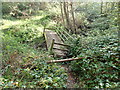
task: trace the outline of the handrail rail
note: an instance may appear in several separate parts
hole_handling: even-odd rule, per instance
[[[54,44],[65,46],[71,47],[69,45],[58,43],[54,42]]]
[[[56,31],[58,35],[59,35],[63,42],[64,41],[65,41],[61,34],[59,33],[61,32]]]

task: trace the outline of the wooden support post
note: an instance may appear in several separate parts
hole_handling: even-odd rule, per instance
[[[52,53],[53,52],[52,49],[53,51],[54,42],[55,40],[53,38],[51,45],[49,49],[49,52]]]
[[[43,36],[45,32],[45,26],[43,30]]]

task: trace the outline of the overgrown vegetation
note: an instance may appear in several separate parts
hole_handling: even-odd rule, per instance
[[[120,83],[119,74],[120,76],[120,70],[119,65],[120,61],[119,53],[120,51],[118,47],[119,40],[118,35],[118,13],[119,9],[118,8],[119,4],[117,2],[85,3],[75,3],[67,2],[59,3],[61,2],[51,3],[33,3],[28,2],[24,3],[18,3],[20,2],[14,3],[3,3],[3,7],[2,11],[3,15],[3,20],[1,28],[2,28],[2,32],[0,38],[2,38],[3,47],[2,48],[2,68],[0,73],[2,73],[2,77],[0,77],[0,86],[3,88],[13,88],[17,87],[30,88],[67,88],[67,78],[68,76],[65,70],[60,65],[55,63],[49,64],[45,63],[49,60],[57,59],[47,51],[46,46],[45,40],[43,36],[43,32],[45,28],[52,29],[61,34],[59,35],[64,42],[65,43],[70,45],[68,53],[66,57],[84,57],[84,59],[70,62],[71,63],[67,63],[77,79],[76,83],[75,88],[118,88]]]
[[[118,35],[118,30],[116,22],[117,21],[116,18],[117,17],[114,13],[114,15],[109,14],[111,15],[99,17],[93,19],[94,23],[93,21],[89,26],[91,27],[90,31],[89,31],[86,33],[87,37],[83,35],[82,36],[78,36],[76,40],[72,41],[70,39],[69,43],[71,44],[70,52],[69,55],[75,57],[84,57],[86,58],[78,61],[72,61],[71,64],[71,68],[72,70],[76,75],[80,82],[78,82],[80,86],[90,88],[94,87],[95,88],[114,88],[119,86],[119,73],[120,75],[119,69],[120,71],[119,64],[119,51],[118,44],[119,40]],[[89,58],[89,59],[87,58],[88,56]],[[117,11],[112,11],[115,12]]]
[[[43,35],[43,30],[44,24],[42,23],[44,17],[46,20],[46,15],[43,14],[43,17],[34,17],[33,19],[25,20],[23,21],[26,23],[22,24],[21,20],[13,21],[14,22],[19,22],[19,24],[14,26],[12,25],[8,25],[10,26],[6,27],[6,21],[3,21],[4,23],[2,35],[3,49],[2,48],[3,54],[2,59],[3,57],[2,64],[3,64],[2,68],[2,72],[1,72],[3,77],[1,78],[0,79],[0,86],[5,87],[3,88],[8,88],[21,87],[26,88],[24,87],[30,88],[39,87],[43,88],[60,87],[66,87],[66,84],[65,86],[67,75],[63,68],[59,67],[55,64],[50,65],[46,63],[47,60],[51,60],[53,59],[46,50],[45,41]],[[7,21],[8,23],[12,21]]]
[[[82,37],[75,41],[73,45],[72,43],[71,53],[69,53],[76,57],[85,57],[85,58],[85,59],[78,61],[73,61],[71,64],[72,67],[71,68],[76,74],[79,78],[83,82],[85,86],[82,87],[86,87],[90,88],[92,87],[101,88],[114,87],[118,86],[119,82],[118,83],[119,79],[119,60],[118,45],[118,41],[117,30],[113,30],[108,32],[107,31],[107,35],[101,34],[101,32],[97,35],[93,37],[94,36],[84,37],[84,38]],[[90,59],[86,58],[87,57],[90,57]],[[112,35],[110,35],[111,31],[112,33]],[[117,32],[115,33],[113,33],[113,32]],[[104,32],[105,34],[105,31]]]

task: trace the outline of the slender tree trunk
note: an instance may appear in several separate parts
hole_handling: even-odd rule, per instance
[[[64,4],[64,12],[66,21],[67,27],[67,28],[69,31],[70,33],[70,25],[68,16],[66,6],[66,2],[64,2],[63,6]]]
[[[107,7],[107,13],[110,13],[110,9],[109,5],[110,7],[110,2],[108,2],[107,5],[108,9]]]
[[[71,2],[70,6],[71,4],[71,12],[73,20],[73,30],[76,35],[76,29],[77,29],[75,25],[75,19],[73,9],[73,3]]]
[[[69,14],[69,4],[70,3],[66,2],[66,9],[68,18],[68,20],[70,15]],[[69,22],[70,22],[70,21],[69,20]]]
[[[103,1],[101,0],[101,14],[103,14]]]
[[[119,42],[120,40],[120,0],[118,3],[118,32]],[[120,42],[119,45],[120,47]],[[120,54],[120,51],[119,52]]]
[[[63,7],[62,2],[60,2],[61,12],[62,19],[63,23],[64,28],[65,27],[65,23],[63,11]]]
[[[87,9],[88,5],[87,2],[85,8],[87,12],[88,7]]]
[[[108,9],[108,2],[106,2],[105,7],[105,12],[107,15]]]
[[[111,2],[111,11],[109,12],[113,13],[112,12],[115,8],[114,9],[115,3],[116,2]]]

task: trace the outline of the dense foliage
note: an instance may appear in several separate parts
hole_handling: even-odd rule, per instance
[[[72,87],[89,88],[115,88],[119,87],[120,81],[119,77],[120,75],[120,67],[119,63],[120,58],[119,56],[120,48],[118,48],[119,44],[118,30],[118,8],[117,3],[113,2],[87,3],[82,2],[78,3],[64,2],[60,3],[60,2],[51,3],[41,2],[40,3],[34,2],[24,2],[26,3],[18,2],[4,2],[2,10],[3,16],[3,21],[0,27],[2,32],[0,34],[0,38],[2,38],[2,56],[0,55],[2,58],[2,64],[0,73],[3,75],[0,78],[0,86],[3,88],[13,88],[17,87],[30,88],[67,88],[68,81],[70,83],[66,69],[59,64],[53,63],[51,64],[45,63],[49,60],[58,59],[62,59],[56,57],[48,51],[47,52],[45,40],[43,33],[45,28],[56,31],[64,42],[64,43],[69,45],[68,50],[69,50],[66,56],[66,58],[84,57],[85,58],[80,60],[74,61],[69,62],[71,63],[64,63],[65,65],[68,64],[69,68],[73,74],[74,72],[74,78],[76,78],[76,85]]]
[[[101,88],[113,88],[118,87],[119,83],[119,70],[120,72],[119,63],[119,51],[118,44],[119,40],[118,36],[118,32],[115,15],[108,15],[107,17],[105,16],[99,17],[92,19],[95,21],[90,24],[91,29],[86,33],[87,37],[83,35],[78,37],[76,40],[72,40],[72,44],[70,39],[70,42],[71,46],[69,55],[71,56],[78,57],[85,57],[85,59],[80,60],[71,62],[71,68],[75,73],[78,77],[80,81],[80,83],[78,82],[83,87],[92,88],[90,87]]]
[[[0,86],[4,87],[5,88],[24,87],[31,88],[37,87],[41,88],[62,87],[66,87],[65,83],[66,83],[67,74],[66,73],[63,68],[60,67],[55,64],[50,65],[46,63],[47,60],[51,60],[53,59],[46,50],[44,44],[43,32],[42,34],[43,29],[39,27],[41,26],[42,27],[41,23],[43,20],[44,14],[43,17],[36,17],[32,19],[24,21],[19,20],[15,22],[19,22],[20,24],[14,26],[10,25],[8,26],[10,27],[6,27],[7,24],[4,23],[9,22],[11,21],[3,21],[4,24],[3,29],[2,35],[3,49],[2,47],[3,54],[2,59],[3,57],[2,64],[3,64],[2,68],[2,72],[1,72],[3,76],[4,77],[0,78]]]
[[[98,36],[83,38],[82,37],[73,44],[71,49],[71,53],[73,56],[75,55],[79,57],[90,57],[90,59],[86,58],[82,60],[78,61],[74,61],[71,63],[72,67],[72,70],[78,75],[80,75],[80,77],[79,77],[87,87],[96,87],[103,88],[110,87],[114,87],[118,86],[119,82],[119,73],[118,71],[120,70],[119,65],[119,61],[118,44],[118,40],[117,31],[113,31],[117,33],[116,34],[110,35],[101,35],[101,34]]]

